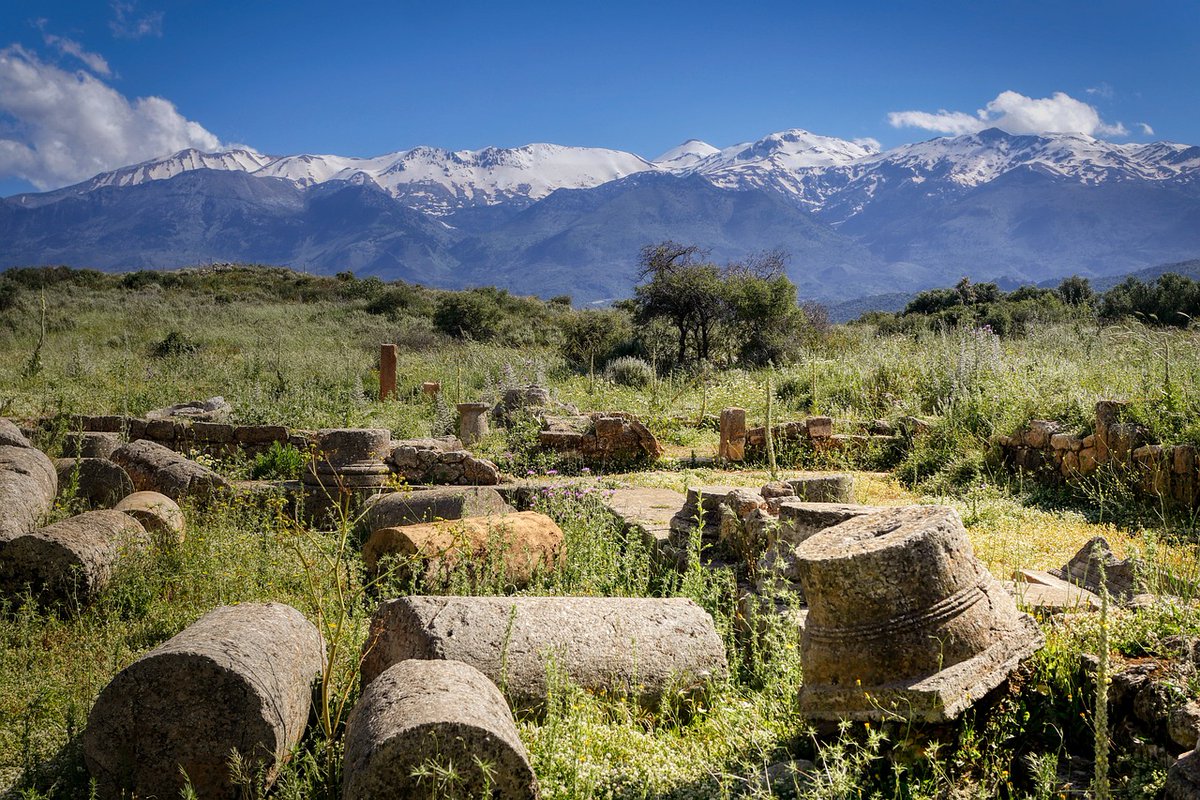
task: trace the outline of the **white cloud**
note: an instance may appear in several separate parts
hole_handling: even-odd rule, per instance
[[[1154,129],[1148,124],[1144,122],[1137,123],[1143,135],[1154,135]]]
[[[104,171],[193,147],[208,151],[220,149],[221,140],[198,123],[184,118],[170,101],[157,96],[129,99],[86,71],[70,72],[44,62],[17,44],[0,49],[0,178],[21,178],[44,190],[77,182]]]
[[[883,149],[881,143],[876,139],[872,137],[861,137],[853,140],[853,142],[873,152],[879,152]]]
[[[46,44],[57,49],[62,54],[74,57],[83,63],[92,71],[103,76],[111,76],[111,70],[105,58],[98,54],[85,50],[81,44],[74,40],[44,32],[43,37]]]
[[[133,39],[142,38],[146,36],[162,37],[163,12],[154,12],[138,15],[136,0],[113,0],[110,5],[114,16],[109,25],[111,31],[115,37]]]
[[[892,127],[914,127],[936,132],[957,135],[977,132],[990,127],[999,128],[1013,134],[1068,133],[1081,133],[1094,136],[1127,136],[1128,131],[1121,122],[1109,123],[1104,121],[1095,107],[1059,91],[1046,98],[1032,98],[1013,91],[1003,91],[984,107],[971,114],[966,112],[941,110],[937,112],[909,111],[891,112],[887,118]]]

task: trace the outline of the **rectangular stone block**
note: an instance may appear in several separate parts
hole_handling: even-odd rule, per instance
[[[127,425],[127,417],[116,415],[103,415],[101,416],[84,416],[79,418],[80,426],[81,430],[93,432],[122,432]]]
[[[385,400],[396,395],[397,389],[397,371],[398,349],[396,344],[385,343],[381,345],[380,352],[379,385],[379,400]]]
[[[191,427],[196,441],[222,444],[232,442],[234,430],[232,425],[220,423],[200,422],[194,422]]]
[[[288,431],[286,427],[278,425],[257,425],[253,426],[239,426],[234,429],[234,440],[240,443],[269,443],[275,441],[284,442],[288,441]]]
[[[718,456],[729,461],[742,461],[745,456],[746,434],[746,410],[739,408],[727,408],[721,412],[719,421],[720,435]]]
[[[147,421],[146,430],[146,437],[158,441],[172,441],[178,438],[179,427],[179,423],[173,420],[156,419]]]
[[[806,430],[808,438],[827,438],[833,435],[833,427],[831,417],[809,417],[806,421]]]

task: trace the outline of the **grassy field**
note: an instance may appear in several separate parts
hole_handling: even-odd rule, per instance
[[[837,327],[810,345],[796,363],[771,370],[708,369],[661,376],[644,388],[622,387],[570,365],[551,342],[508,346],[447,339],[418,317],[370,313],[363,302],[327,298],[275,300],[160,288],[90,290],[66,285],[44,295],[28,291],[0,317],[0,411],[13,418],[72,413],[140,413],[176,402],[222,395],[233,405],[236,422],[283,423],[292,427],[383,426],[398,436],[429,435],[445,423],[444,414],[416,391],[422,381],[439,380],[450,403],[492,397],[504,387],[536,381],[551,386],[556,399],[587,409],[627,410],[641,416],[676,456],[710,455],[717,442],[710,416],[730,404],[747,408],[752,424],[763,424],[770,385],[776,420],[827,413],[848,431],[851,421],[919,415],[932,423],[932,433],[905,453],[858,462],[784,458],[785,469],[852,469],[860,503],[946,502],[960,510],[977,553],[999,578],[1017,569],[1059,566],[1095,535],[1182,578],[1196,578],[1195,518],[1140,504],[1120,486],[1101,484],[1073,495],[1023,483],[992,470],[985,457],[989,435],[1012,432],[1031,416],[1058,419],[1086,431],[1096,399],[1119,396],[1165,442],[1196,441],[1200,428],[1200,336],[1194,331],[1070,324],[1034,328],[1027,338],[1004,340],[976,330],[878,338],[869,326]],[[1046,622],[1048,643],[1006,699],[970,714],[934,747],[904,728],[846,728],[839,737],[819,737],[796,715],[795,694],[802,680],[795,632],[776,621],[750,642],[734,634],[735,585],[730,573],[663,571],[610,521],[592,496],[544,501],[567,535],[567,562],[528,591],[570,594],[692,597],[712,613],[727,643],[733,674],[702,705],[650,714],[624,703],[560,687],[544,720],[521,720],[520,730],[547,798],[824,797],[1058,797],[1065,768],[1087,758],[1093,736],[1088,688],[1076,669],[1080,653],[1095,652],[1100,635],[1094,618]],[[19,601],[0,608],[0,797],[87,797],[89,788],[76,742],[96,694],[117,671],[218,604],[267,599],[291,603],[310,617],[337,648],[326,675],[332,700],[270,793],[273,798],[338,798],[344,711],[357,695],[356,658],[373,605],[351,529],[311,532],[272,509],[232,502],[189,511],[190,533],[184,544],[129,563],[96,604],[76,615],[56,615]],[[1185,602],[1136,612],[1114,611],[1105,626],[1115,656],[1153,652],[1164,637],[1200,630],[1200,616]],[[602,476],[602,481],[677,488],[700,484],[762,485],[770,477],[762,464],[734,474],[669,464],[659,470]],[[512,470],[573,469],[528,451],[528,434],[496,432],[480,448]],[[1113,773],[1118,796],[1154,796],[1162,771],[1116,754]],[[381,403],[376,399],[378,345],[389,340],[401,344],[400,398]],[[769,789],[760,777],[768,765],[801,759],[814,765],[804,780],[785,778]],[[219,464],[230,475],[246,475],[248,463]],[[245,797],[262,794],[248,775]]]

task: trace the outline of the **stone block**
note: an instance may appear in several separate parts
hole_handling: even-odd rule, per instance
[[[362,681],[367,685],[391,665],[410,658],[459,660],[476,667],[494,682],[505,685],[505,694],[516,709],[543,709],[548,695],[547,670],[550,665],[586,691],[629,695],[646,707],[658,707],[668,692],[672,696],[706,690],[711,680],[720,680],[728,673],[723,644],[708,613],[688,599],[581,597],[408,597],[383,603],[373,616],[362,663]]]
[[[342,797],[346,800],[373,800],[400,797],[416,800],[439,800],[446,797],[485,797],[500,800],[532,800],[539,796],[538,784],[508,705],[494,683],[476,668],[455,660],[404,660],[388,668],[366,686],[347,723],[345,761]],[[445,785],[433,777],[421,775],[429,769],[455,777]]]
[[[1018,612],[1012,598],[974,556],[959,515],[952,508],[915,506],[892,509],[854,518],[807,539],[795,550],[801,579],[810,608],[801,646],[805,682],[800,695],[800,713],[811,719],[942,721],[953,719],[1001,682],[1043,643],[1040,631],[1031,618]]]
[[[289,435],[287,427],[276,425],[253,425],[251,426],[237,426],[234,430],[234,440],[242,444],[269,444],[276,441],[287,442]]]
[[[63,435],[62,448],[63,456],[69,458],[99,458],[110,459],[112,454],[121,443],[120,434],[109,432],[69,432]]]
[[[372,496],[365,501],[363,527],[368,533],[377,529],[444,520],[455,520],[467,517],[476,517],[511,513],[515,511],[494,488],[486,487],[455,487],[384,493]]]
[[[728,408],[721,411],[719,425],[719,442],[718,457],[727,460],[737,462],[744,461],[747,429],[746,422],[746,410],[739,408]]]
[[[805,422],[807,436],[814,439],[819,438],[826,438],[832,436],[833,432],[832,418],[821,416],[816,417],[808,417]]]
[[[796,478],[789,479],[785,482],[790,486],[795,496],[804,502],[813,503],[851,503],[853,499],[854,477],[847,474],[828,474],[826,475],[806,475]]]
[[[83,757],[103,800],[128,796],[170,798],[181,796],[185,773],[198,797],[208,800],[235,800],[243,795],[230,776],[230,756],[237,753],[253,774],[261,774],[267,787],[273,782],[279,765],[299,742],[308,724],[314,682],[321,674],[325,657],[324,641],[316,628],[297,610],[281,603],[247,603],[216,608],[118,673],[97,698],[82,738]]]
[[[224,423],[202,422],[194,422],[190,427],[195,440],[201,442],[219,444],[228,444],[234,442],[234,426]]]

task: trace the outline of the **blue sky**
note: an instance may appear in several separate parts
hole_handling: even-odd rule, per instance
[[[0,7],[0,195],[63,184],[184,146],[244,144],[270,154],[310,152],[368,156],[424,144],[457,149],[540,141],[618,148],[651,158],[692,136],[722,147],[794,126],[843,138],[873,138],[886,147],[978,127],[981,119],[1015,129],[1075,127],[1119,141],[1169,140],[1200,144],[1200,3],[953,2],[761,3],[558,3],[257,2],[129,0],[86,2],[7,0]]]

